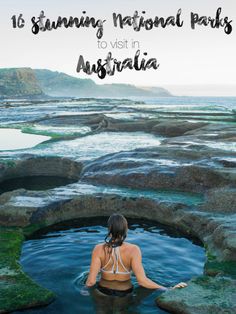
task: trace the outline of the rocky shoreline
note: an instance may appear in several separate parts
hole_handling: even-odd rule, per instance
[[[198,238],[205,247],[207,257],[203,275],[189,280],[187,288],[167,291],[156,299],[158,306],[172,313],[236,313],[236,152],[234,148],[236,137],[236,125],[232,123],[191,122],[179,119],[137,119],[133,121],[112,118],[102,114],[86,114],[82,115],[66,115],[42,117],[31,122],[40,125],[53,127],[82,125],[90,128],[91,134],[123,132],[143,132],[164,138],[159,146],[140,148],[107,154],[103,156],[86,160],[57,156],[50,156],[41,149],[40,153],[28,151],[18,151],[8,154],[3,152],[0,157],[0,182],[25,176],[37,177],[39,176],[72,179],[74,183],[67,185],[44,190],[33,191],[23,188],[12,191],[7,191],[0,196],[0,313],[48,304],[56,297],[53,293],[35,283],[22,271],[18,262],[22,241],[34,232],[57,223],[84,217],[108,216],[114,212],[120,212],[128,218],[144,218],[171,226],[182,232],[184,236]],[[60,136],[55,140],[60,143],[70,141],[71,137]],[[54,139],[47,143],[47,147],[56,143]]]

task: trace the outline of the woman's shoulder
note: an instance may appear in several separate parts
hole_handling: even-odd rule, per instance
[[[124,241],[122,245],[125,244],[123,245],[135,246],[135,244],[128,242]]]
[[[99,243],[95,245],[94,248],[96,250],[98,250],[104,247],[104,243]]]
[[[124,244],[127,248],[132,249],[139,249],[139,246],[135,244],[127,242],[123,242],[123,246]]]

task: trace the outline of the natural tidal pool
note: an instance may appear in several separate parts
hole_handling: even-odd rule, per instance
[[[7,129],[2,128],[4,129],[0,129],[0,151],[3,150],[14,150],[30,148],[35,146],[40,143],[41,143],[50,139],[50,137],[46,136],[22,133],[21,130],[17,129],[11,129],[5,128]]]
[[[88,274],[92,250],[95,245],[103,242],[107,231],[106,223],[108,218],[80,219],[51,227],[35,234],[23,244],[20,262],[24,270],[34,280],[41,285],[55,292],[58,298],[46,307],[40,307],[23,311],[17,311],[13,313],[84,313],[138,313],[142,314],[155,313],[167,313],[156,306],[155,299],[161,292],[143,288],[138,286],[135,276],[131,275],[134,288],[133,297],[125,303],[120,300],[119,304],[113,301],[115,297],[97,298],[94,293],[94,288],[89,289],[89,295],[83,295],[81,291]],[[154,222],[138,219],[127,219],[129,226],[126,242],[137,244],[141,248],[144,268],[148,277],[154,281],[165,286],[171,286],[182,281],[187,281],[194,277],[202,274],[205,260],[205,253],[203,247],[195,240],[188,240],[175,230]]]
[[[159,146],[161,142],[162,137],[157,138],[156,136],[147,133],[141,132],[135,132],[131,133],[123,132],[102,132],[104,133],[94,134],[72,140],[63,141],[59,141],[54,143],[46,143],[38,146],[38,147],[28,150],[29,153],[33,153],[39,155],[46,155],[61,156],[71,158],[78,160],[90,160],[95,159],[107,154],[114,153],[121,151],[128,150],[133,150],[137,148],[146,147]]]

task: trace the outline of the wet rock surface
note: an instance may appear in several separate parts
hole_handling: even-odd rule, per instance
[[[116,119],[108,117],[104,114],[93,114],[87,115],[85,114],[81,116],[79,115],[70,115],[40,119],[35,121],[42,125],[58,126],[65,125],[79,125],[90,126],[93,131],[102,131],[125,132],[131,132],[142,131],[170,137],[174,137],[182,135],[187,132],[193,130],[206,126],[207,124],[203,122],[196,123],[192,123],[187,121],[179,121],[152,119],[140,119],[132,121],[128,121]]]
[[[222,188],[209,190],[207,194],[207,200],[202,207],[203,210],[211,211],[217,213],[227,214],[231,214],[236,213],[236,189],[234,188],[228,187],[224,187]]]
[[[0,181],[4,181],[4,180],[13,178],[29,176],[55,176],[69,178],[73,179],[77,179],[80,177],[80,173],[82,168],[82,165],[65,158],[50,157],[41,157],[28,155],[24,155],[16,159],[0,163]]]
[[[203,192],[208,189],[230,185],[235,186],[236,178],[236,173],[229,167],[225,167],[218,161],[225,157],[226,153],[215,149],[202,148],[201,150],[194,148],[181,149],[175,146],[162,145],[157,148],[138,149],[131,152],[122,152],[105,156],[86,165],[83,169],[81,175],[82,180],[105,184],[113,184],[138,188],[149,188],[154,189],[158,188],[185,191],[196,191]],[[235,158],[236,154],[230,152],[226,154],[231,158]]]
[[[214,278],[207,276],[203,276],[191,280],[189,286],[183,289],[176,291],[167,292],[157,299],[157,304],[162,308],[171,312],[176,313],[199,313],[203,314],[216,313],[228,313],[232,314],[235,313],[236,309],[235,299],[236,295],[236,280],[233,280],[227,277]],[[227,295],[227,299],[225,299],[225,295]]]
[[[53,140],[40,144],[36,148],[17,151],[0,152],[0,180],[2,184],[10,179],[41,176],[46,177],[54,176],[74,180],[72,183],[45,189],[31,190],[22,188],[0,194],[0,240],[6,233],[14,238],[13,230],[17,230],[20,239],[17,245],[17,252],[12,263],[16,263],[19,257],[20,247],[24,237],[39,229],[61,222],[83,217],[108,216],[114,212],[119,212],[128,217],[145,218],[175,227],[187,237],[199,239],[205,247],[207,258],[203,276],[191,279],[187,288],[168,291],[158,297],[156,301],[159,306],[173,313],[235,313],[236,221],[236,151],[235,146],[236,130],[234,113],[217,111],[209,113],[211,120],[199,112],[190,115],[184,111],[176,117],[175,111],[163,111],[161,107],[154,114],[152,107],[124,100],[122,104],[119,100],[99,101],[94,105],[88,105],[93,100],[81,101],[85,108],[83,114],[78,114],[75,102],[64,102],[64,107],[54,107],[45,102],[43,111],[30,102],[20,107],[21,113],[20,119],[14,115],[2,116],[2,123],[11,121],[12,126],[17,126],[30,133],[50,132]],[[14,267],[9,269],[8,257],[10,251],[6,249],[1,261],[0,268],[0,313],[51,302],[52,296],[45,290],[41,290],[40,295],[32,290],[32,294],[26,294],[11,306],[10,298],[14,298],[13,291],[18,278],[14,272]],[[136,142],[140,142],[140,146],[122,144],[118,138],[129,133],[134,137]],[[122,118],[123,111],[118,106],[124,106],[129,119]],[[79,139],[91,135],[96,137],[94,141],[87,137],[87,142]],[[30,279],[21,286],[25,292]],[[69,109],[73,114],[65,114],[65,108]],[[33,112],[32,116],[27,115],[28,110]],[[102,145],[103,152],[96,150]],[[116,115],[112,114],[114,110],[118,110]],[[102,110],[97,109],[102,104]],[[106,133],[101,142],[101,136]]]

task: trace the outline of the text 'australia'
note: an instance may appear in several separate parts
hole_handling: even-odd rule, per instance
[[[155,69],[155,70],[159,68],[160,64],[159,65],[156,58],[146,59],[147,53],[143,53],[144,57],[140,57],[140,50],[137,50],[133,58],[127,58],[122,61],[118,61],[118,60],[112,57],[112,53],[110,51],[107,56],[105,60],[98,59],[96,63],[91,65],[89,61],[85,61],[83,56],[81,54],[79,57],[76,71],[78,72],[82,71],[89,75],[93,74],[93,73],[97,74],[100,79],[104,79],[108,75],[113,76],[117,72],[121,72],[125,69],[140,71],[145,71],[148,69]]]

